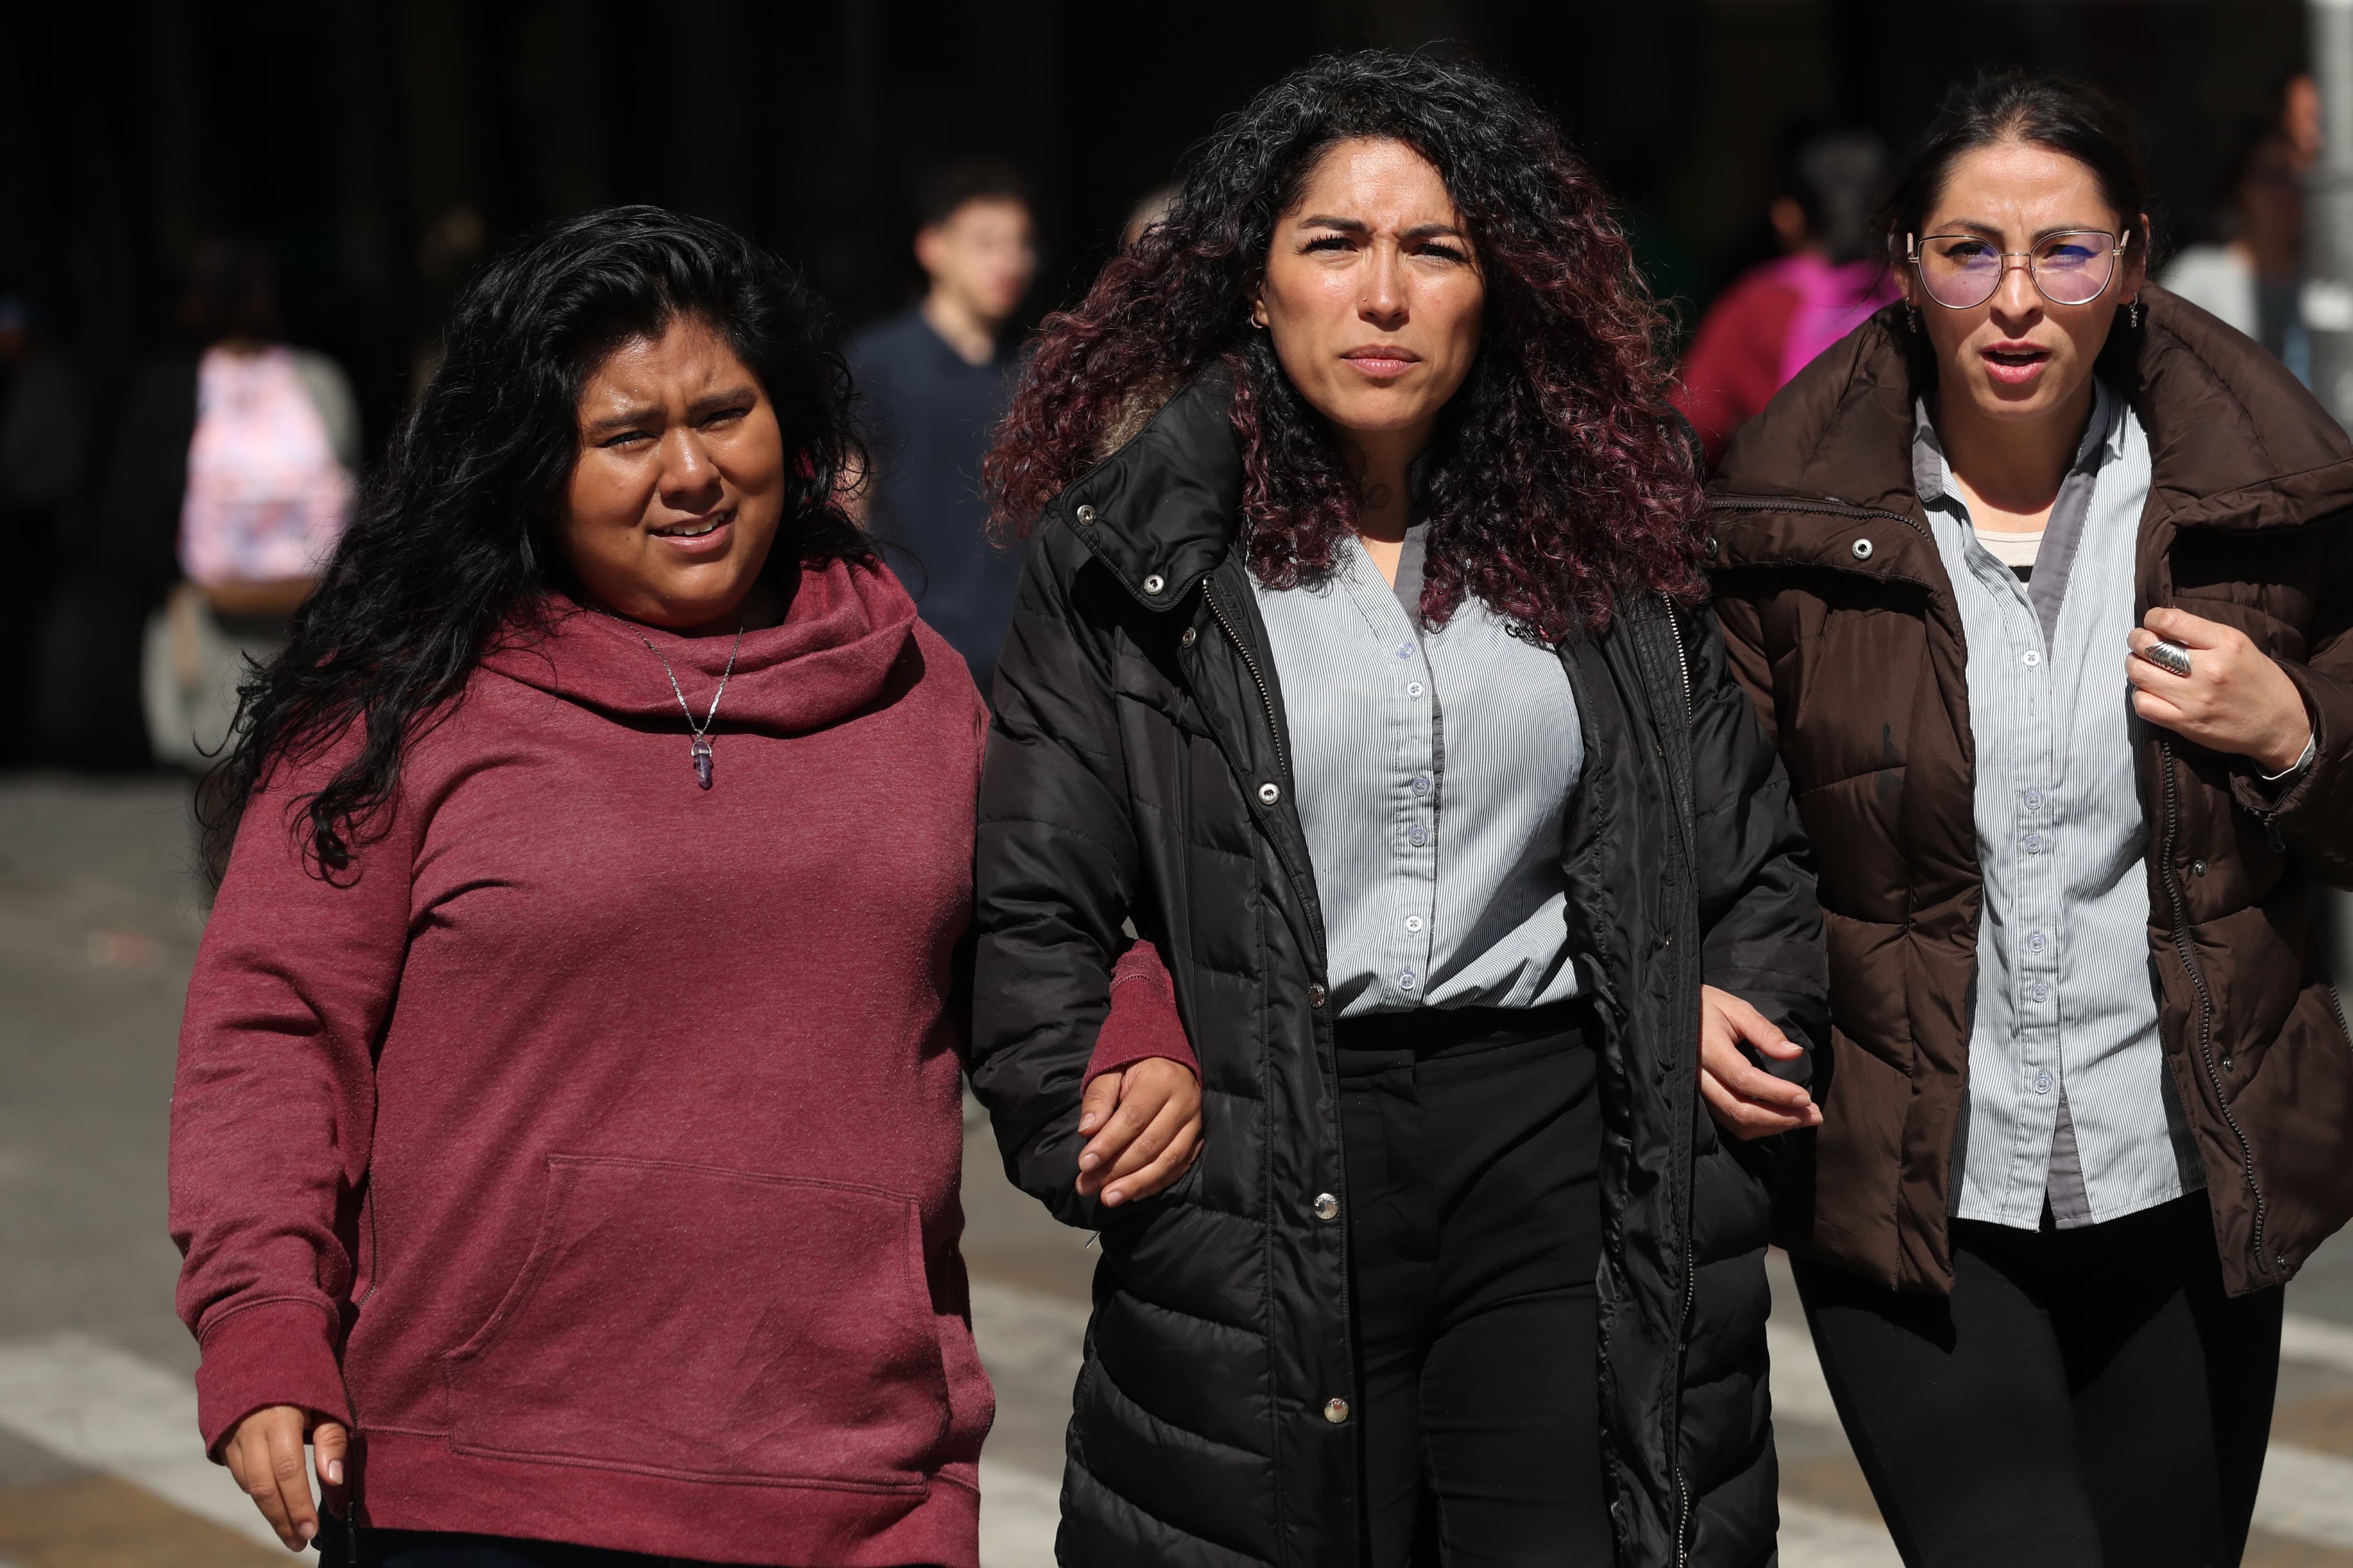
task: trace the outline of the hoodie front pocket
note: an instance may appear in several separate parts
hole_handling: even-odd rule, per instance
[[[655,1161],[561,1155],[547,1160],[547,1205],[538,1237],[512,1288],[473,1338],[446,1356],[453,1446],[462,1452],[647,1472],[691,1480],[919,1489],[948,1425],[948,1394],[913,1200],[876,1189]]]

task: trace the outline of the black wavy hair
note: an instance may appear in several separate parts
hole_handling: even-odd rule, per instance
[[[2131,231],[2147,275],[2154,277],[2159,258],[2153,219],[2155,203],[2129,113],[2121,104],[2096,88],[2066,77],[2010,70],[1984,74],[1949,90],[1936,115],[1902,156],[1880,221],[1893,265],[1903,265],[1905,235],[1919,233],[1961,159],[1981,148],[2019,142],[2070,157],[2089,171],[2104,200]],[[2127,384],[2137,351],[2138,330],[2119,311],[2099,356],[2098,370],[2120,384]],[[1923,333],[1909,333],[1913,373],[1934,382],[1934,363]]]
[[[754,374],[776,411],[788,456],[785,521],[766,568],[772,575],[810,561],[871,557],[870,543],[837,502],[837,482],[862,466],[849,419],[850,384],[820,308],[782,262],[722,225],[635,205],[563,220],[524,238],[484,267],[454,306],[439,365],[398,427],[318,586],[294,617],[290,646],[245,682],[228,750],[209,781],[203,815],[206,868],[216,883],[244,808],[280,764],[312,760],[360,725],[362,743],[325,784],[301,799],[321,876],[343,869],[375,816],[394,797],[406,749],[420,730],[451,710],[493,638],[530,639],[546,630],[547,595],[568,580],[558,536],[560,500],[577,455],[577,400],[586,376],[614,348],[689,317],[711,323]]]
[[[1668,399],[1662,323],[1598,177],[1567,147],[1556,121],[1528,98],[1480,69],[1424,56],[1368,51],[1317,59],[1264,89],[1189,155],[1182,185],[1166,214],[1104,268],[1082,304],[1049,319],[984,468],[999,532],[1024,532],[1051,499],[1094,464],[1145,405],[1217,363],[1233,375],[1232,419],[1243,447],[1247,556],[1259,580],[1282,586],[1328,573],[1357,515],[1359,496],[1334,433],[1287,379],[1267,332],[1247,330],[1247,310],[1278,226],[1326,151],[1350,138],[1396,139],[1433,164],[1474,241],[1485,290],[1485,331],[1469,377],[1446,407],[1427,463],[1430,549],[1420,608],[1440,624],[1470,595],[1546,641],[1607,624],[1620,595],[1649,589],[1689,604],[1704,595],[1696,563],[1699,485]]]

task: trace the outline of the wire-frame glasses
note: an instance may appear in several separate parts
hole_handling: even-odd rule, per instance
[[[2013,260],[2022,261],[2036,289],[2052,303],[2067,306],[2086,304],[2098,298],[2112,281],[2131,237],[2094,229],[2065,230],[2042,237],[2028,252],[2006,253],[1980,234],[1955,233],[1907,238],[1906,261],[1915,267],[1925,292],[1936,303],[1951,309],[1971,309],[1992,298]]]

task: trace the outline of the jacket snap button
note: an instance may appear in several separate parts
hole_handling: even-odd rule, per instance
[[[1874,547],[1868,538],[1855,540],[1852,546],[1852,554],[1859,561],[1866,561],[1871,558]]]
[[[1319,1220],[1329,1221],[1336,1218],[1339,1212],[1339,1203],[1335,1195],[1329,1193],[1318,1194],[1314,1202],[1314,1213]]]
[[[1344,1399],[1335,1398],[1328,1401],[1324,1408],[1324,1418],[1333,1425],[1344,1424],[1348,1419],[1349,1406]]]
[[[2190,870],[2193,876],[2203,878],[2207,873],[2207,864],[2203,859],[2193,860]]]
[[[1082,526],[1092,525],[1096,516],[1095,509],[1090,504],[1082,504],[1075,510],[1075,521]]]
[[[1188,626],[1182,633],[1179,640],[1181,647],[1188,649],[1195,645],[1198,634],[1196,629]]]
[[[1324,1005],[1327,994],[1324,986],[1320,984],[1312,984],[1308,990],[1307,996],[1312,1007],[1320,1008]]]
[[[1145,578],[1142,585],[1145,595],[1157,595],[1162,593],[1166,585],[1166,579],[1160,574],[1154,574]]]
[[[1719,548],[1719,542],[1715,536],[1710,535],[1705,538],[1704,546],[1704,553],[1713,560],[1718,553]]]
[[[1270,806],[1274,805],[1279,801],[1281,795],[1280,786],[1271,781],[1261,784],[1257,793],[1261,804]]]

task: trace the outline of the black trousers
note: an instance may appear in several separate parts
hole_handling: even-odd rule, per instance
[[[313,1542],[324,1568],[356,1563],[367,1568],[721,1568],[717,1564],[619,1551],[481,1534],[384,1530],[362,1526],[359,1551],[353,1552],[348,1528],[340,1518],[322,1512],[320,1533]],[[729,1534],[723,1523],[714,1523],[714,1533],[723,1539]]]
[[[1888,1291],[1832,1266],[1797,1260],[1795,1272],[1830,1389],[1875,1498],[1908,1568],[2221,1568],[2241,1561],[2268,1437],[2277,1373],[2284,1292],[2225,1298],[2205,1195],[2196,1193],[2139,1215],[2074,1230],[2027,1232],[1963,1220],[1952,1224],[1956,1284],[1950,1299]]]
[[[1366,1561],[1370,1568],[1513,1568],[1610,1563],[1613,1549],[1603,1486],[1598,1389],[1595,1278],[1599,1247],[1596,1066],[1578,1005],[1534,1010],[1468,1009],[1345,1020],[1337,1030]]]

